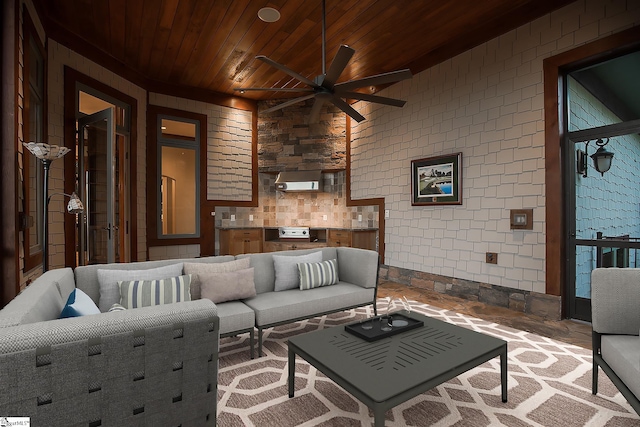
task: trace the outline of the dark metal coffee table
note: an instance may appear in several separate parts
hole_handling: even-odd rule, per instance
[[[291,337],[288,342],[289,385],[289,397],[294,397],[295,367],[295,355],[301,357],[374,411],[374,427],[383,427],[386,411],[467,371],[495,357],[500,355],[502,401],[507,402],[507,345],[506,341],[412,312],[402,312],[405,316],[424,321],[424,326],[373,342],[368,342],[345,331],[344,325]]]

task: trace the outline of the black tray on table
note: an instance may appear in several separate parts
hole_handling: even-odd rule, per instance
[[[403,314],[397,313],[389,314],[392,320],[392,329],[388,331],[384,331],[380,328],[389,321],[387,321],[387,316],[379,316],[367,319],[363,321],[345,326],[346,331],[367,341],[371,342],[398,334],[399,333],[421,327],[424,325],[423,321],[414,319]],[[372,329],[364,329],[361,327],[365,324],[372,324]]]

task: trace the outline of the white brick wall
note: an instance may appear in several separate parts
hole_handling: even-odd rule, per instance
[[[216,200],[241,201],[251,199],[252,191],[252,161],[251,157],[252,125],[252,113],[248,111],[238,110],[227,107],[171,96],[154,93],[149,93],[149,100],[150,104],[203,114],[207,115],[207,200]]]
[[[384,197],[391,216],[386,223],[386,245],[385,262],[389,265],[536,292],[545,293],[545,235],[543,81],[543,59],[640,23],[640,2],[620,0],[582,0],[567,6],[429,69],[383,91],[382,95],[408,100],[402,109],[361,102],[354,105],[368,119],[359,124],[352,120],[352,198]],[[411,160],[456,152],[463,152],[463,206],[412,207],[410,184]],[[534,230],[511,231],[509,227],[509,209],[534,208]],[[485,264],[484,259],[486,251],[498,252],[498,265]]]

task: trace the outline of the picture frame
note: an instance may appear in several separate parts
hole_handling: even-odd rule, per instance
[[[444,155],[414,160],[411,161],[411,170],[412,206],[418,206],[441,205],[462,205],[462,153],[455,153],[448,155]]]

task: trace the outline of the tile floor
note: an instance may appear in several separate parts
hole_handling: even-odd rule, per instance
[[[592,349],[591,332],[591,325],[584,322],[569,320],[554,321],[500,307],[492,306],[482,303],[409,286],[389,281],[381,281],[378,290],[378,296],[396,298],[404,296],[408,299],[447,309],[518,329],[530,332],[589,349]]]

